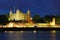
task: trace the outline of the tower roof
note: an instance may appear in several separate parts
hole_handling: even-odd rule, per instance
[[[16,13],[19,13],[21,11],[18,9],[17,8]]]
[[[28,8],[27,14],[30,14],[30,10]]]
[[[10,12],[11,15],[13,13],[11,9]]]

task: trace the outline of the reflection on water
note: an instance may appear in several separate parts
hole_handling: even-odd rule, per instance
[[[57,31],[53,30],[51,31],[10,31],[0,32],[0,40],[60,40],[60,35],[59,37],[60,31]]]
[[[19,30],[19,32],[15,31],[9,31],[7,32],[8,36],[8,39],[11,40],[22,40],[22,32],[21,34]]]
[[[57,31],[53,30],[51,32],[51,40],[56,40],[56,32]]]

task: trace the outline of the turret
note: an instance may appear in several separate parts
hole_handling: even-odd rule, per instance
[[[19,8],[18,10],[17,8],[16,13],[20,13]]]
[[[54,19],[53,17],[52,22],[50,22],[51,25],[55,26],[55,17]]]
[[[32,23],[30,14],[30,10],[28,10],[27,13],[27,21],[28,23]]]
[[[11,9],[10,11],[10,15],[13,13]]]
[[[9,19],[10,22],[11,18],[11,17],[13,14],[13,13],[11,9],[10,11],[9,15],[10,14],[8,19]]]
[[[28,9],[27,14],[30,14],[30,10],[29,11]]]

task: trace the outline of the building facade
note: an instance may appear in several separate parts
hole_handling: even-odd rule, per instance
[[[30,11],[28,9],[27,13],[25,13],[21,12],[18,8],[16,11],[16,13],[13,13],[10,9],[9,17],[9,21],[12,20],[19,21],[20,20],[24,20],[28,22],[32,22],[31,21]]]

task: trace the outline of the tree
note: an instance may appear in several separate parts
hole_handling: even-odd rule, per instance
[[[56,17],[56,24],[60,24],[60,16],[58,14]]]
[[[44,21],[48,23],[51,21],[52,21],[52,19],[54,16],[45,15],[44,17]]]
[[[41,18],[40,23],[46,23],[43,18]]]
[[[8,21],[8,17],[5,15],[0,15],[0,23],[3,24],[7,22]]]
[[[36,14],[32,17],[34,18],[32,19],[34,23],[40,23],[41,18],[40,15]]]

